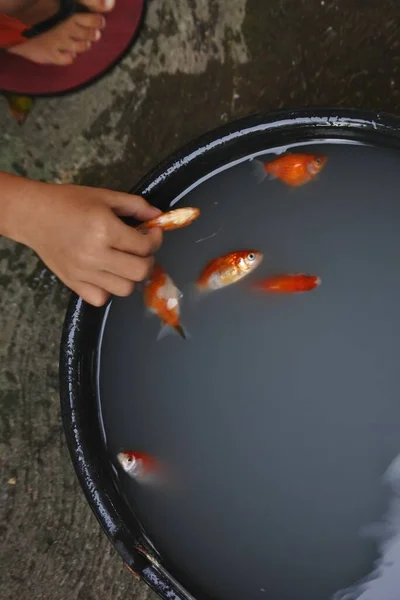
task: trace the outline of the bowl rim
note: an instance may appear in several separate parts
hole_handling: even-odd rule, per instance
[[[209,596],[190,582],[186,582],[177,565],[166,564],[145,534],[138,521],[129,513],[113,482],[109,466],[105,464],[105,447],[101,452],[102,443],[99,426],[93,427],[93,416],[97,414],[96,395],[96,366],[98,337],[107,307],[94,308],[72,293],[63,326],[60,350],[59,373],[62,422],[71,459],[80,484],[87,500],[104,531],[128,568],[136,577],[143,580],[162,598],[170,600],[210,600]],[[166,205],[166,198],[177,197],[181,191],[187,190],[191,178],[195,181],[205,174],[210,173],[210,165],[225,164],[238,142],[243,146],[243,156],[249,155],[253,139],[260,144],[260,137],[268,139],[267,149],[277,139],[276,146],[284,146],[285,135],[290,141],[322,138],[363,140],[378,145],[400,149],[400,118],[384,113],[342,108],[306,108],[297,110],[285,110],[263,114],[255,114],[229,123],[211,131],[190,142],[164,159],[139,181],[131,191],[163,209]]]

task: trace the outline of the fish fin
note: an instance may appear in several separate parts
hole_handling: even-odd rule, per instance
[[[253,175],[259,184],[263,182],[268,176],[263,162],[257,159],[253,159],[251,162]]]
[[[144,314],[146,318],[157,316],[157,313],[154,309],[149,307],[145,304],[143,304]]]
[[[172,333],[173,333],[174,330],[168,325],[162,325],[162,326],[157,337],[157,341],[161,340],[162,339]]]
[[[182,337],[184,339],[188,339],[191,337],[190,336],[187,331],[184,330],[183,326],[179,324],[179,325],[175,327],[169,326],[171,325],[164,324],[161,328],[159,333],[157,337],[157,341],[158,341],[171,334],[174,335],[178,335]]]
[[[197,305],[203,297],[207,295],[210,291],[206,289],[204,289],[196,283],[191,283],[187,293],[186,294],[187,299],[190,305],[193,306]]]
[[[183,326],[184,325],[180,324],[174,328],[177,333],[184,339],[186,340],[191,339],[191,335],[188,332]]]

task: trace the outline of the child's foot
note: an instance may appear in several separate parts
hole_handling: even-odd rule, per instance
[[[23,43],[14,46],[8,49],[10,53],[15,54],[33,62],[40,64],[71,65],[79,54],[89,50],[92,44],[100,39],[102,30],[105,25],[105,18],[99,13],[107,12],[113,8],[115,0],[81,0],[82,3],[96,13],[78,13],[67,19],[49,31],[32,38]],[[39,0],[33,4],[28,2],[24,13],[24,9],[18,10],[18,18],[28,24],[34,24],[53,16],[57,11],[58,5],[52,0]]]

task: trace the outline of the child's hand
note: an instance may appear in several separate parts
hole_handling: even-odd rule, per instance
[[[26,186],[25,193],[16,198],[13,212],[13,230],[16,234],[10,236],[34,249],[50,269],[69,287],[88,302],[96,306],[104,305],[110,295],[127,296],[133,291],[135,283],[146,278],[153,263],[153,256],[162,243],[162,233],[160,229],[152,230],[145,236],[122,222],[117,215],[134,217],[141,221],[150,219],[161,212],[150,205],[141,197],[100,189],[70,185],[45,184],[31,181]]]

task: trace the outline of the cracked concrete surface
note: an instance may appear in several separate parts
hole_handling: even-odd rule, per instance
[[[245,14],[245,0],[232,0],[229,4],[229,9],[219,2],[206,0],[150,1],[148,8],[145,27],[133,50],[106,79],[74,96],[38,102],[33,116],[26,124],[23,131],[18,131],[4,113],[1,123],[1,140],[9,146],[9,152],[3,152],[0,161],[0,168],[17,170],[30,176],[66,182],[76,177],[81,169],[100,165],[107,167],[112,162],[125,160],[127,146],[136,146],[129,135],[136,122],[141,116],[141,106],[146,101],[152,80],[164,75],[186,74],[194,76],[205,72],[210,62],[240,64],[247,63],[249,56],[241,29]],[[36,149],[22,162],[27,137]],[[163,99],[168,103],[168,95]],[[129,122],[129,129],[124,128]]]
[[[75,182],[127,190],[153,165],[194,137],[218,125],[253,112],[305,105],[339,105],[400,112],[398,9],[395,0],[364,0],[150,0],[144,27],[132,51],[112,73],[93,86],[71,97],[39,100],[22,129],[9,117],[3,100],[0,118],[0,168],[47,181]],[[61,430],[58,395],[58,344],[68,293],[29,250],[3,239],[0,243],[0,595],[2,600],[100,600],[152,596],[146,587],[133,581],[99,528],[80,491],[71,466]]]

